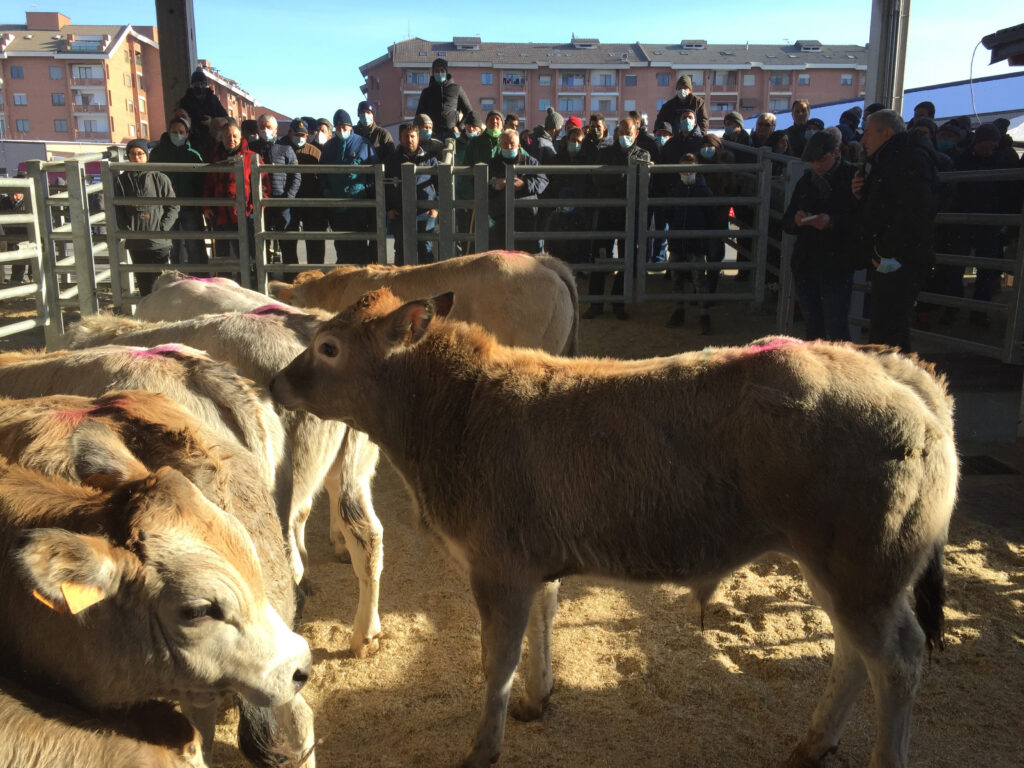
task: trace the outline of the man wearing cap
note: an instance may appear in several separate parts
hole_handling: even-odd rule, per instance
[[[851,189],[856,166],[841,159],[839,143],[833,133],[819,132],[808,138],[802,158],[810,167],[797,182],[782,221],[783,230],[796,237],[792,258],[794,288],[805,322],[805,338],[838,341],[850,341],[848,318],[852,293],[853,274],[857,265],[856,249],[852,247],[857,205]]]
[[[871,343],[888,344],[910,352],[910,317],[915,300],[934,263],[934,221],[938,205],[939,186],[933,149],[925,137],[916,132],[908,132],[900,114],[884,109],[875,112],[868,120],[861,142],[867,155],[865,170],[855,172],[851,186],[853,194],[858,200],[858,229],[862,258],[875,266],[871,281],[871,297],[869,339]]]
[[[204,160],[198,151],[191,146],[189,139],[190,127],[186,117],[175,116],[168,122],[168,129],[161,137],[158,145],[151,150],[149,160],[154,163],[187,163],[202,164]],[[172,247],[172,259],[173,263],[204,264],[208,261],[203,239],[174,239]],[[177,198],[193,198],[202,197],[202,174],[181,172],[166,174],[170,180]],[[195,232],[204,230],[200,209],[195,206],[181,206],[174,229],[178,231]]]
[[[437,138],[443,140],[455,136],[455,128],[461,120],[473,112],[471,103],[463,88],[450,78],[448,61],[439,57],[432,62],[431,81],[422,92],[416,110],[416,114],[428,114],[437,128]]]
[[[536,126],[533,132],[533,141],[529,153],[541,164],[552,164],[557,153],[554,143],[556,137],[564,125],[564,118],[551,107],[548,107],[543,125]]]
[[[299,166],[311,171],[321,160],[321,147],[312,144],[309,140],[308,127],[303,119],[293,119],[289,126],[289,133],[286,139],[293,149]],[[327,218],[325,210],[319,207],[292,207],[287,230],[293,232],[301,230],[321,232],[327,229]],[[312,171],[299,174],[300,184],[296,198],[301,199],[315,199],[321,197],[318,175]],[[325,241],[317,239],[305,240],[307,264],[324,264]],[[297,250],[298,240],[281,240],[281,247],[283,264],[298,264]],[[294,282],[295,273],[286,272],[283,279],[288,282]]]
[[[209,81],[201,66],[193,72],[190,79],[190,87],[179,101],[177,106],[186,110],[190,119],[192,144],[198,147],[204,144],[201,129],[209,129],[212,117],[229,117],[227,112],[212,89],[208,87]]]
[[[402,202],[402,165],[408,162],[418,167],[438,165],[437,159],[426,154],[419,145],[419,131],[409,123],[399,125],[399,146],[385,164],[385,175],[387,182],[385,193],[387,215],[390,227],[395,239],[394,265],[401,266],[407,264],[405,257],[405,238]],[[438,200],[437,177],[429,174],[422,174],[414,177],[415,194],[414,199],[418,201],[434,201]],[[435,207],[427,210],[417,210],[413,216],[416,221],[415,231],[420,234],[434,229],[439,211]],[[417,263],[431,262],[431,242],[417,241],[416,245]]]
[[[278,141],[278,123],[275,117],[268,113],[262,113],[257,119],[257,138],[253,141],[248,141],[249,149],[256,153],[262,164],[287,165],[297,165],[297,158],[290,141],[286,139]],[[300,175],[296,173],[274,172],[266,174],[269,178],[270,197],[275,199],[294,198],[298,192],[301,181]],[[284,231],[289,227],[291,209],[269,206],[264,209],[264,226],[267,231],[275,232]],[[272,249],[271,241],[267,241],[267,249],[268,262],[274,260],[273,256],[279,258]]]
[[[656,126],[666,122],[672,125],[675,133],[679,132],[683,109],[687,108],[691,110],[695,116],[696,124],[703,134],[708,131],[709,121],[706,105],[704,99],[692,93],[692,78],[688,75],[681,75],[676,82],[676,95],[665,103],[659,111],[655,121]]]
[[[114,196],[124,198],[161,198],[169,201],[164,204],[116,205],[115,210],[118,229],[153,233],[152,237],[145,239],[126,239],[126,247],[134,264],[168,264],[172,243],[165,237],[160,237],[171,230],[178,217],[179,206],[174,203],[175,193],[170,180],[164,173],[143,170],[148,160],[149,150],[147,140],[137,139],[127,143],[127,162],[138,165],[139,169],[122,171],[114,180]],[[157,276],[155,272],[134,273],[140,294],[144,296],[150,293]]]
[[[372,145],[359,135],[354,133],[351,117],[345,109],[337,109],[333,118],[335,134],[322,149],[321,165],[376,165],[379,160]],[[373,174],[319,173],[319,180],[324,199],[358,200],[374,199],[375,189]],[[374,209],[361,207],[357,208],[333,205],[327,207],[331,229],[336,232],[370,232],[375,230]],[[335,240],[336,259],[338,263],[365,265],[375,260],[376,249],[373,243],[366,241],[351,241]]]
[[[357,124],[354,128],[355,133],[368,141],[374,148],[381,163],[385,163],[396,149],[394,140],[389,131],[375,123],[375,105],[369,101],[360,101],[357,108]]]
[[[430,115],[423,113],[415,116],[413,123],[413,127],[418,131],[419,137],[419,148],[423,150],[427,156],[436,158],[440,161],[444,153],[446,143],[434,137],[434,122]]]
[[[751,142],[750,134],[744,128],[745,121],[741,113],[737,111],[729,111],[723,119],[723,139],[732,142],[744,145],[749,146]]]
[[[330,120],[326,118],[319,118],[313,127],[310,127],[310,133],[308,137],[309,142],[322,150],[323,146],[333,137],[333,126]]]

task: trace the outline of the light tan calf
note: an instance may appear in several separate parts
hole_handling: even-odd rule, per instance
[[[201,314],[211,314],[227,312],[247,312],[269,304],[270,300],[266,295],[243,287],[231,279],[219,277],[205,278],[194,277],[172,270],[161,272],[152,292],[140,300],[135,309],[135,319],[149,321],[165,321],[189,319]]]
[[[455,296],[451,318],[482,325],[503,344],[541,349],[557,355],[575,356],[578,352],[578,295],[572,272],[564,262],[549,255],[502,251],[491,251],[428,264],[400,267],[370,266],[366,267],[340,266],[323,275],[318,270],[301,273],[294,284],[271,283],[271,292],[279,299],[299,307],[314,307],[338,313],[368,291],[387,286],[399,299],[410,300],[452,292]]]
[[[848,716],[868,678],[874,690],[878,733],[871,761],[873,768],[908,765],[909,725],[924,649],[942,641],[942,555],[956,493],[958,469],[950,398],[931,368],[889,349],[770,338],[745,347],[708,350],[649,360],[571,359],[502,346],[477,327],[439,319],[451,305],[451,296],[403,304],[384,290],[368,296],[321,327],[309,348],[273,380],[270,391],[281,404],[344,422],[369,434],[404,478],[421,516],[465,567],[480,614],[486,693],[481,724],[464,765],[481,768],[498,759],[511,684],[528,624],[531,650],[521,714],[537,716],[551,690],[549,633],[555,605],[545,585],[564,576],[587,573],[689,584],[703,604],[726,573],[768,550],[789,554],[799,561],[815,595],[832,619],[837,648],[827,689],[788,765],[816,765],[836,747]]]

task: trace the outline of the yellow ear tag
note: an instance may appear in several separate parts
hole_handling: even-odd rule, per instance
[[[75,615],[104,599],[105,593],[100,588],[89,585],[80,585],[65,581],[60,587],[71,614]]]
[[[65,608],[54,603],[36,590],[32,590],[32,595],[40,602],[52,610],[58,613],[66,613],[67,611]]]

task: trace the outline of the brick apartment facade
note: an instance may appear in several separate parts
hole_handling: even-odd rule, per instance
[[[602,112],[611,124],[633,109],[647,113],[652,122],[660,106],[674,95],[676,79],[684,73],[693,77],[694,91],[706,100],[713,130],[721,128],[723,115],[736,109],[748,117],[766,111],[787,111],[795,99],[806,98],[812,105],[862,97],[866,83],[867,51],[863,45],[824,45],[811,39],[783,45],[709,45],[705,40],[684,40],[677,44],[603,44],[598,39],[574,38],[567,44],[489,43],[474,37],[456,37],[450,42],[431,42],[416,38],[393,44],[384,55],[360,67],[364,80],[361,91],[378,106],[378,122],[389,125],[412,118],[421,92],[429,80],[432,61],[439,56],[448,59],[453,80],[462,85],[481,119],[492,109],[518,115],[527,128],[542,122],[548,105],[566,117],[574,115],[585,119],[593,112]]]
[[[67,17],[57,12],[27,12],[25,25],[0,24],[0,139],[119,143],[139,137],[157,139],[165,129],[165,112],[156,27],[147,26],[73,25]],[[211,85],[229,114],[241,119],[254,117],[257,111],[252,96],[201,59]]]

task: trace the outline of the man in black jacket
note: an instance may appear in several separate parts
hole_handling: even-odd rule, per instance
[[[507,178],[507,166],[539,166],[539,162],[521,148],[519,136],[514,129],[507,129],[499,136],[499,152],[489,161],[489,214],[493,222],[489,240],[491,249],[501,249],[506,247],[507,220],[505,207]],[[547,188],[549,181],[546,175],[538,173],[515,175],[512,180],[513,194],[514,199],[537,199]],[[514,215],[515,231],[520,232],[532,232],[536,230],[536,208],[517,208]],[[532,252],[539,251],[539,242],[535,239],[528,240],[516,238],[514,245],[516,249]]]
[[[934,263],[934,221],[938,205],[939,186],[934,151],[926,138],[917,132],[908,132],[902,118],[895,111],[883,109],[875,112],[868,121],[861,142],[867,154],[865,170],[856,172],[851,185],[852,194],[859,200],[858,220],[863,254],[875,268],[872,280],[869,339],[871,343],[888,344],[909,351],[911,314],[916,298]]]
[[[256,141],[249,144],[249,148],[258,155],[262,164],[289,165],[298,165],[295,151],[288,138],[278,140],[278,124],[276,118],[267,112],[259,116],[257,120],[258,137]],[[269,174],[270,184],[270,197],[275,198],[296,198],[301,182],[301,175],[297,173],[286,173],[276,172]],[[275,232],[288,230],[290,222],[290,208],[266,207],[264,217],[266,230]]]
[[[467,116],[473,112],[471,103],[463,88],[452,80],[448,70],[448,62],[443,58],[436,58],[432,65],[432,79],[428,86],[423,90],[415,112],[419,114],[426,114],[430,116],[436,128],[436,138],[443,140],[455,136],[455,127]]]
[[[209,132],[211,127],[211,119],[219,117],[229,117],[227,112],[212,89],[208,87],[208,79],[202,68],[197,68],[192,74],[190,81],[190,88],[179,101],[178,106],[186,110],[189,116],[191,129],[190,139],[193,146],[200,147],[206,145],[203,129]]]
[[[380,162],[385,163],[396,149],[394,140],[389,131],[375,123],[375,105],[369,101],[360,101],[357,108],[357,124],[354,128],[354,132],[361,136],[373,145]]]
[[[402,209],[401,169],[403,164],[410,163],[418,167],[438,165],[437,159],[424,151],[419,142],[419,133],[415,126],[404,122],[399,127],[399,148],[392,153],[384,164],[384,171],[386,183],[385,196],[388,221],[395,239],[394,265],[399,266],[406,265],[404,246],[405,242]],[[435,175],[423,174],[414,177],[416,201],[434,201],[438,200],[437,180]],[[417,209],[415,231],[421,233],[433,230],[439,212],[435,207],[427,210]],[[432,262],[430,243],[417,241],[416,250],[418,263]]]
[[[677,92],[675,96],[664,103],[655,120],[655,125],[660,125],[664,122],[672,123],[675,134],[679,132],[684,108],[692,110],[695,116],[697,126],[703,135],[707,133],[709,125],[709,121],[707,109],[704,99],[692,93],[692,78],[688,75],[683,75],[678,78],[676,85]]]

